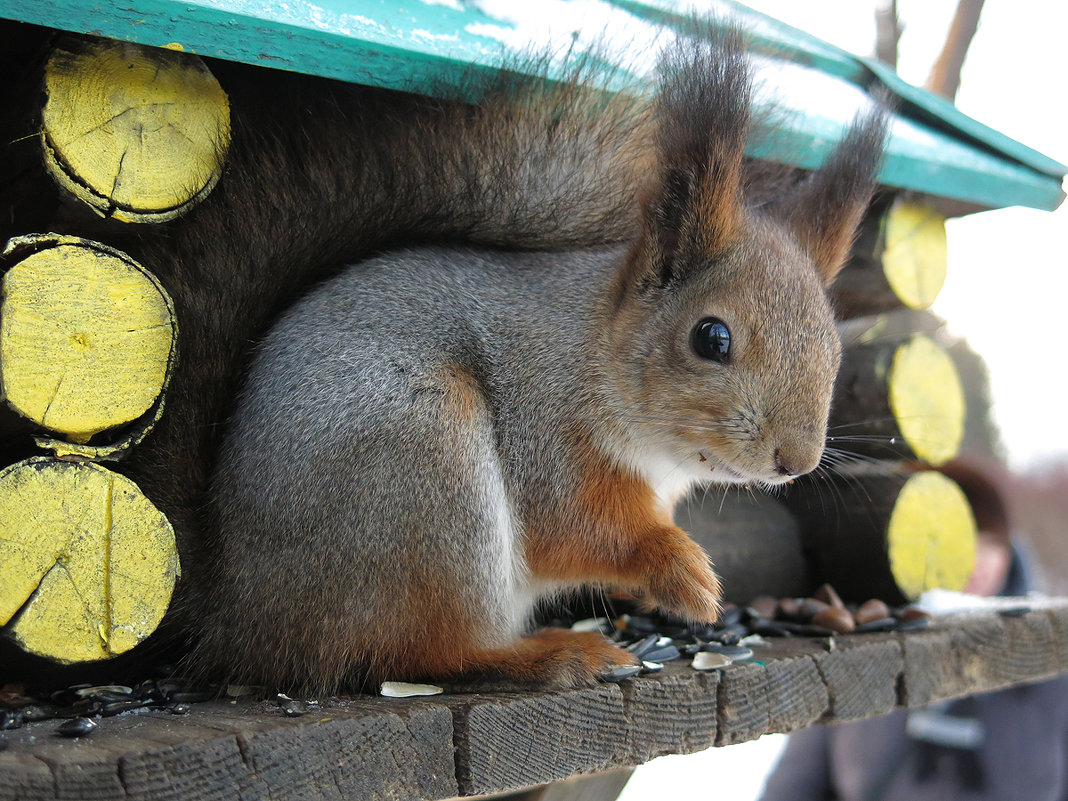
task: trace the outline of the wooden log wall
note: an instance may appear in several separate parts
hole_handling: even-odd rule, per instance
[[[199,58],[94,38],[51,37],[40,30],[3,22],[4,40],[21,41],[1,63],[18,84],[8,90],[11,111],[4,129],[8,169],[1,173],[0,202],[8,210],[7,242],[0,257],[3,299],[0,308],[0,390],[5,404],[0,416],[6,466],[0,472],[0,559],[5,577],[0,587],[0,628],[26,652],[63,664],[107,659],[130,649],[150,635],[164,617],[180,569],[173,528],[133,482],[104,466],[138,445],[163,414],[167,384],[176,363],[177,323],[173,302],[150,270],[115,248],[72,233],[47,233],[52,227],[79,230],[77,208],[125,223],[155,223],[180,215],[209,193],[219,178],[229,136],[229,112],[225,94]],[[31,437],[38,455],[24,457]]]
[[[10,212],[4,233],[13,236],[4,256],[5,292],[0,341],[5,354],[1,380],[8,409],[0,425],[18,445],[4,450],[22,456],[27,433],[56,460],[76,460],[94,471],[136,445],[164,411],[167,377],[173,366],[173,308],[146,265],[137,265],[121,252],[92,241],[90,234],[103,229],[114,243],[136,226],[176,218],[205,197],[221,177],[231,125],[226,95],[200,59],[184,54],[89,38],[51,36],[19,25],[20,45],[0,63],[16,77],[17,91],[7,87],[12,109],[34,108],[34,114],[15,113],[5,122],[20,169],[0,175],[0,204]],[[718,490],[678,511],[681,525],[691,528],[719,566],[730,599],[744,601],[757,594],[798,595],[838,575],[837,567],[865,553],[864,568],[873,572],[858,586],[896,602],[938,582],[959,586],[968,568],[968,544],[974,535],[951,489],[945,502],[915,504],[905,490],[919,481],[901,470],[907,459],[935,466],[953,457],[959,447],[964,410],[951,361],[933,339],[910,331],[886,340],[873,336],[880,315],[929,306],[945,278],[945,237],[941,217],[920,199],[886,194],[876,199],[863,226],[854,259],[834,286],[835,303],[859,335],[846,333],[848,349],[836,399],[827,469],[776,499],[749,492],[719,500]],[[0,621],[13,631],[37,601],[43,577],[65,562],[67,551],[50,545],[47,557],[20,562],[21,590],[6,601],[10,613]],[[105,298],[121,275],[135,278],[155,300],[136,311],[104,309],[102,300],[73,305],[70,281],[79,280]],[[115,319],[136,330],[156,331],[146,320],[168,318],[169,343],[158,339],[112,347],[106,331]],[[179,569],[171,545],[165,545],[151,580],[167,596]],[[87,650],[63,651],[58,633],[49,646],[22,637],[26,648],[64,662],[86,659]],[[53,343],[19,317],[27,310],[38,318],[66,320]],[[33,551],[31,528],[13,511],[0,528],[19,532],[19,554]],[[42,261],[57,273],[30,290],[19,288],[20,273],[41,274]],[[93,381],[87,369],[89,351],[117,359]],[[41,475],[67,475],[28,460],[7,469]],[[55,622],[56,627],[99,628],[92,614]],[[110,278],[76,278],[84,263],[113,270]],[[90,574],[103,598],[116,591],[103,571]],[[952,518],[930,518],[933,509],[956,507]],[[75,422],[58,422],[63,407],[82,416]],[[146,512],[146,530],[162,525],[152,512]],[[116,653],[118,640],[96,652],[97,657]],[[918,569],[934,558],[946,563],[937,569]],[[910,532],[940,532],[912,542]],[[151,631],[147,623],[132,641]],[[46,198],[29,204],[23,196]],[[38,288],[51,282],[51,295]],[[57,225],[63,234],[44,233]]]

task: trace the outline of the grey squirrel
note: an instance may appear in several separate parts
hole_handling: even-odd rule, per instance
[[[878,111],[857,121],[822,170],[772,193],[762,190],[742,154],[751,129],[751,74],[740,34],[708,30],[672,44],[663,56],[655,95],[608,97],[570,83],[509,82],[474,105],[342,87],[308,90],[300,80],[281,76],[270,92],[305,102],[304,124],[276,123],[230,84],[236,123],[231,165],[213,196],[161,239],[145,238],[137,255],[158,273],[178,303],[183,367],[172,383],[163,422],[125,466],[176,524],[186,576],[176,612],[197,636],[190,667],[242,681],[323,692],[387,679],[502,680],[552,688],[584,685],[634,658],[596,634],[552,630],[526,632],[537,600],[580,583],[618,586],[659,607],[698,621],[717,618],[720,583],[702,550],[670,520],[673,501],[696,482],[779,484],[813,469],[820,459],[840,348],[825,290],[844,261],[870,195],[886,132]],[[235,407],[226,407],[251,344],[280,309],[282,315],[258,345]],[[336,273],[290,305],[306,285]]]

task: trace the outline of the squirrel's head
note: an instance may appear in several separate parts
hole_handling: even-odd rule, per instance
[[[743,152],[749,125],[747,86],[725,86],[749,80],[744,68],[726,63],[701,98],[675,98],[688,109],[666,109],[670,119],[703,107],[707,124],[690,121],[660,136],[660,174],[645,200],[645,226],[614,286],[609,306],[609,360],[619,370],[610,377],[621,416],[628,418],[633,459],[651,458],[692,479],[722,482],[778,484],[815,469],[821,458],[841,349],[826,289],[846,261],[857,226],[869,202],[885,136],[885,115],[879,110],[856,122],[824,167],[757,208],[747,205]],[[672,102],[670,85],[661,102]]]

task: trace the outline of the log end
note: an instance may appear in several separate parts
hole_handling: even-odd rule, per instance
[[[86,443],[93,435],[137,420],[156,404],[168,381],[175,353],[176,327],[173,305],[161,285],[135,262],[119,252],[95,243],[73,237],[43,235],[13,239],[7,252],[16,260],[3,276],[3,314],[0,320],[0,387],[9,405],[29,420],[76,443]]]
[[[964,434],[965,400],[959,375],[951,358],[944,349],[925,336],[916,334],[896,349],[890,368],[887,383],[889,405],[903,436],[918,459],[935,466],[945,463],[959,453]]]
[[[60,186],[102,215],[126,222],[160,222],[179,216],[205,197],[218,181],[230,140],[230,118],[228,97],[202,61],[193,55],[110,40],[70,39],[55,47],[46,65],[44,82],[47,98],[42,113],[41,142],[46,167]]]
[[[911,476],[901,489],[888,522],[886,537],[891,572],[903,595],[913,600],[926,590],[938,588],[959,591],[963,589],[974,566],[977,534],[976,523],[966,496],[953,481],[936,471],[922,471]]]
[[[947,271],[947,243],[944,217],[931,207],[920,203],[902,202],[894,205],[885,217],[885,247],[882,257],[883,270],[888,284],[905,306],[915,309],[926,309],[932,304],[944,285]]]
[[[0,472],[0,557],[5,579],[0,588],[0,624],[23,650],[64,664],[106,659],[129,650],[155,630],[167,609],[180,569],[173,530],[163,514],[126,478],[93,463],[60,461],[49,457],[36,457],[11,466]]]

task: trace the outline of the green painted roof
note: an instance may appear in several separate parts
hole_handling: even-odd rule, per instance
[[[455,0],[126,0],[0,0],[0,17],[157,46],[176,45],[197,54],[391,88],[428,91],[495,67],[530,46],[515,24]],[[907,84],[879,62],[858,57],[771,18],[727,0],[720,0],[716,7],[751,33],[761,83],[769,88],[777,108],[783,110],[781,136],[751,146],[752,154],[808,168],[820,164],[868,93],[882,85],[899,101],[887,157],[879,179],[885,184],[991,208],[1019,205],[1052,210],[1063,200],[1062,181],[1068,168],[964,115],[947,101]],[[651,31],[685,25],[687,5],[679,0],[607,0],[602,4],[611,18],[604,29],[618,24],[632,32],[635,25]],[[529,9],[535,0],[511,0]],[[547,46],[535,38],[534,49]]]

